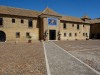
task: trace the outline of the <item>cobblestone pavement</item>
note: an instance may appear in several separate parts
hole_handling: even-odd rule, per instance
[[[36,43],[16,43],[18,44],[12,43],[0,43],[0,75],[47,75],[46,70],[45,60],[43,47],[42,43],[38,42],[34,42]]]
[[[87,41],[62,41],[58,42],[60,41],[55,42],[55,43],[63,48],[67,51],[81,60],[85,63],[87,64],[96,70],[100,72],[100,40],[91,40]]]
[[[50,74],[48,75],[100,75],[98,74],[97,73],[93,71],[85,65],[80,62],[66,52],[64,51],[62,51],[64,50],[60,48],[55,44],[51,42],[45,42],[44,45],[45,43],[44,47],[45,45],[46,57],[47,55],[48,65],[50,70]]]

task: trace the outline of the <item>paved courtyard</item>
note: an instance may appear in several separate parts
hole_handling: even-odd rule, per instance
[[[18,43],[16,44],[12,42],[4,43],[0,43],[0,75],[100,75],[100,41],[98,40],[89,40],[87,41],[52,41],[48,41],[41,43],[43,42],[25,43]]]
[[[16,44],[12,42],[13,43],[0,43],[0,75],[47,75],[46,70],[45,59],[44,55],[44,51],[42,42],[28,43],[18,43]]]

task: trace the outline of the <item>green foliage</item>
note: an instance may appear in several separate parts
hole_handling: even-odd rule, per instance
[[[28,36],[29,39],[33,38],[31,37],[33,36]]]

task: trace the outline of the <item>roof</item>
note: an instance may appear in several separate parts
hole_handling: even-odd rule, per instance
[[[79,18],[74,17],[70,16],[63,16],[61,19],[61,20],[74,22],[79,22],[83,23],[84,21]]]
[[[81,18],[84,19],[90,19],[89,16],[85,15]]]
[[[16,8],[4,6],[0,6],[0,14],[11,15],[19,16],[32,17],[38,17],[38,16],[43,14],[44,15],[57,16],[62,18],[60,20],[74,22],[87,23],[100,23],[100,18],[98,18],[96,19],[83,21],[81,18],[78,18],[70,16],[62,16],[51,9],[47,7],[43,12],[39,12],[31,10],[22,9],[20,8]],[[85,16],[82,17],[84,18],[89,18],[89,17],[85,15]]]
[[[42,14],[47,15],[58,16],[62,16],[51,9],[47,7],[42,13]]]
[[[96,23],[100,23],[100,19],[99,18],[97,19],[88,20],[86,21],[92,23],[90,24]]]
[[[14,8],[5,6],[0,6],[0,14],[12,15],[21,16],[34,17],[39,17],[37,16],[41,13],[36,11],[23,9],[18,8]]]

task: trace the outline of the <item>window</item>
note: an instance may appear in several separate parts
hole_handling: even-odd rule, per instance
[[[63,28],[66,29],[66,23],[63,23]]]
[[[28,27],[31,28],[33,27],[33,23],[31,19],[29,19],[28,22]]]
[[[83,33],[83,36],[85,36],[85,33]]]
[[[66,33],[64,33],[64,37],[66,37]]]
[[[79,29],[79,24],[77,24],[77,29]]]
[[[71,35],[73,34],[69,33],[69,37],[73,36]]]
[[[84,24],[83,27],[85,27]]]
[[[20,38],[20,32],[16,32],[16,38]]]
[[[21,20],[21,23],[24,23],[24,20]]]
[[[86,37],[88,37],[88,34],[86,32]]]
[[[30,35],[30,33],[28,32],[26,32],[26,37],[29,37]]]
[[[0,18],[0,26],[4,25],[3,24],[3,18]]]
[[[77,35],[77,33],[75,33],[75,38]]]
[[[72,27],[74,27],[74,24],[72,24]]]
[[[15,23],[15,19],[12,19],[12,23]]]

